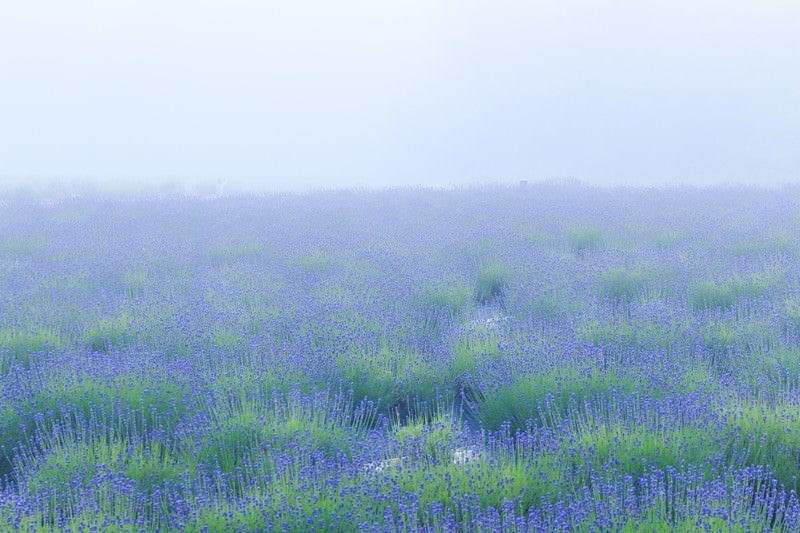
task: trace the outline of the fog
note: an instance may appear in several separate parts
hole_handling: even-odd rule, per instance
[[[215,184],[221,180],[233,187],[278,190],[364,186],[428,185],[573,179],[588,183],[629,185],[741,183],[774,184],[800,180],[800,5],[792,1],[512,1],[300,1],[4,0],[0,4],[0,180],[6,183],[93,182],[108,184]]]

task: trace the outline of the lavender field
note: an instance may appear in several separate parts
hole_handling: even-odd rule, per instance
[[[12,196],[0,199],[0,531],[800,531],[800,267],[800,191],[729,188],[614,189],[563,184],[438,190],[334,191],[272,196],[120,198],[81,197],[54,201]]]

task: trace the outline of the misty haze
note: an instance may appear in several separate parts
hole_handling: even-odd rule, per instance
[[[228,532],[295,531],[469,532],[800,531],[797,464],[800,457],[800,127],[799,10],[792,2],[673,2],[661,6],[579,1],[317,2],[8,1],[0,10],[0,531]]]
[[[423,2],[263,2],[240,0],[224,7],[209,2],[114,2],[13,0],[0,6],[0,182],[84,181],[118,183],[228,182],[267,191],[418,185],[442,187],[461,184],[571,179],[593,184],[645,185],[742,183],[777,184],[798,180],[800,125],[800,74],[795,57],[800,45],[800,7],[791,2],[673,2],[661,6],[579,1]]]

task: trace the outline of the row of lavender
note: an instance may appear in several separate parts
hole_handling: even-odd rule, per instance
[[[610,190],[545,185],[444,191],[331,192],[267,197],[137,199],[72,199],[61,202],[5,201],[0,217],[0,522],[13,530],[355,530],[694,530],[699,527],[788,530],[800,527],[796,474],[800,460],[800,274],[797,270],[800,203],[784,191],[722,189]]]

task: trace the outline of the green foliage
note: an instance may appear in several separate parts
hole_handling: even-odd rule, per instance
[[[709,281],[694,284],[690,291],[690,301],[693,309],[697,310],[719,308],[731,308],[738,296],[736,287],[728,283],[721,283]]]
[[[64,346],[61,337],[55,329],[44,327],[36,327],[31,329],[9,328],[0,329],[0,375],[5,375],[14,366],[18,364],[27,367],[30,363],[30,356],[35,353],[42,352],[48,349],[59,349]]]
[[[231,351],[244,344],[244,337],[231,329],[220,326],[216,326],[212,332],[209,341],[211,350],[222,350]]]
[[[796,347],[781,347],[747,358],[748,367],[745,371],[751,378],[751,384],[759,387],[763,392],[772,391],[795,391],[800,390],[800,350]]]
[[[751,320],[747,321],[733,321],[729,320],[708,322],[701,330],[702,338],[705,348],[711,357],[712,364],[718,371],[729,372],[733,371],[751,381],[754,376],[761,374],[758,361],[763,357],[769,358],[769,354],[776,348],[778,341],[762,324]]]
[[[576,227],[567,230],[567,239],[570,249],[577,254],[581,254],[594,251],[598,249],[602,242],[602,233],[598,228],[592,227]]]
[[[437,395],[437,372],[421,355],[399,347],[393,348],[385,345],[370,354],[348,354],[338,358],[337,365],[345,383],[352,388],[354,398],[358,401],[367,398],[380,404],[381,408],[390,412],[398,408],[407,409],[413,401],[427,401],[435,399]]]
[[[418,494],[422,510],[430,502],[452,507],[459,519],[466,518],[458,515],[458,508],[453,504],[460,496],[473,495],[478,498],[482,506],[499,508],[505,500],[514,500],[517,508],[523,515],[533,506],[554,498],[559,491],[567,490],[569,486],[562,460],[555,454],[544,450],[536,454],[522,453],[517,455],[514,450],[488,448],[484,454],[465,464],[437,460],[410,462],[397,462],[390,464],[386,475],[391,477],[403,489]]]
[[[579,338],[584,342],[599,348],[605,348],[611,353],[607,355],[614,357],[632,347],[643,349],[653,349],[657,348],[669,350],[680,340],[690,326],[683,322],[651,321],[637,318],[608,321],[591,320],[579,325],[576,332]]]
[[[672,229],[662,229],[651,234],[650,241],[656,248],[666,248],[680,242],[683,236],[678,230]]]
[[[155,506],[146,498],[152,495],[166,482],[174,482],[186,472],[187,465],[180,463],[171,447],[158,440],[141,439],[141,434],[132,440],[115,434],[113,426],[97,429],[90,435],[67,426],[55,426],[40,439],[41,452],[21,454],[16,464],[16,476],[23,493],[46,498],[47,505],[43,506],[39,521],[53,527],[61,521],[80,520],[80,515],[75,511],[83,507],[78,503],[90,501],[107,513],[122,512],[131,517],[141,513],[153,520],[163,509]],[[111,489],[106,481],[98,481],[110,472],[123,476],[135,483],[135,490],[122,494]],[[136,505],[132,498],[141,498],[145,503]]]
[[[580,408],[584,400],[599,397],[607,397],[613,394],[628,395],[640,390],[644,384],[640,377],[616,372],[586,371],[582,372],[565,367],[518,378],[509,386],[499,388],[488,393],[477,409],[477,417],[487,428],[496,430],[509,423],[512,429],[522,430],[530,425],[555,427],[571,413]]]
[[[470,403],[479,400],[483,397],[480,385],[482,378],[479,374],[484,367],[500,361],[499,339],[496,331],[479,327],[474,331],[460,338],[451,349],[452,359],[448,361],[446,368],[443,373],[454,394],[463,395]]]
[[[267,440],[260,428],[258,418],[249,418],[244,412],[219,422],[213,426],[213,432],[204,438],[199,446],[192,451],[192,455],[198,462],[198,468],[210,470],[217,468],[223,473],[229,474],[242,467],[247,459],[261,460],[260,467],[266,468],[264,464],[265,458],[261,452],[259,445],[265,444]],[[269,473],[268,468],[263,474]]]
[[[432,460],[449,462],[451,458],[458,428],[452,406],[446,407],[441,401],[437,401],[433,406],[416,403],[405,420],[397,420],[390,434],[391,442],[397,445],[397,456],[408,456],[416,459],[425,458]]]
[[[148,372],[139,372],[109,377],[82,375],[55,376],[33,396],[22,404],[19,409],[20,420],[26,427],[22,442],[36,434],[45,435],[57,426],[63,426],[76,432],[100,423],[114,427],[117,437],[143,435],[154,428],[173,429],[194,407],[192,401],[198,391],[191,393],[186,385],[175,381],[168,376],[152,375]],[[43,414],[44,418],[35,423],[37,414]]]
[[[241,404],[249,403],[261,398],[268,398],[276,394],[287,395],[290,391],[297,391],[304,394],[310,394],[314,389],[309,376],[296,369],[287,369],[271,362],[265,363],[258,353],[253,354],[249,353],[235,364],[231,364],[228,358],[211,357],[207,359],[203,370],[210,392],[212,404],[235,401]]]
[[[78,477],[83,484],[88,484],[99,468],[108,467],[113,471],[117,471],[136,482],[138,488],[149,493],[167,480],[177,479],[184,471],[169,447],[157,440],[133,442],[118,438],[112,434],[87,440],[70,431],[48,435],[48,441],[43,446],[46,451],[40,456],[26,456],[19,466],[19,477],[27,490],[35,491],[51,487],[66,487]]]
[[[222,503],[194,514],[190,528],[199,530],[206,525],[215,530],[234,524],[237,530],[268,530],[265,517],[282,524],[282,531],[308,531],[307,517],[314,515],[314,525],[323,530],[338,531],[351,529],[354,523],[381,523],[389,510],[398,517],[398,502],[395,497],[396,491],[415,494],[418,521],[432,531],[446,530],[446,524],[431,522],[426,511],[431,504],[441,504],[452,511],[456,520],[469,521],[459,502],[466,497],[476,497],[482,507],[500,507],[505,500],[514,501],[516,509],[522,514],[545,499],[554,499],[556,494],[568,488],[556,456],[548,453],[528,454],[524,457],[517,457],[503,449],[490,449],[491,458],[477,458],[465,464],[430,459],[393,458],[386,460],[380,468],[371,468],[359,473],[346,473],[336,479],[340,490],[332,490],[312,476],[304,478],[292,472],[311,470],[302,457],[287,471],[271,477],[263,486],[249,487],[242,502],[258,502],[233,505]],[[343,519],[342,508],[352,513]],[[362,505],[368,499],[371,505]],[[387,529],[393,524],[385,523]],[[222,521],[221,516],[230,517]]]
[[[595,419],[579,428],[574,435],[574,442],[564,447],[577,449],[580,454],[580,459],[574,463],[577,470],[585,470],[588,476],[587,465],[599,466],[613,464],[626,473],[637,478],[653,467],[663,470],[669,468],[680,470],[686,464],[707,465],[710,457],[717,453],[714,447],[709,445],[706,431],[696,427],[673,425],[667,428],[650,428],[637,424],[611,419]],[[569,449],[565,449],[565,455],[569,454]],[[590,482],[587,476],[584,482]],[[709,470],[708,475],[715,474]]]
[[[115,348],[119,348],[133,343],[137,338],[136,332],[133,326],[133,318],[131,314],[124,312],[115,316],[101,316],[90,326],[84,335],[84,344],[87,348],[97,352],[108,352]]]
[[[507,268],[497,263],[488,263],[480,267],[476,283],[474,294],[475,301],[480,304],[487,304],[491,302],[498,302],[502,303],[504,293],[509,283],[509,272]]]
[[[330,252],[326,252],[318,249],[315,249],[308,253],[300,256],[296,261],[301,271],[308,275],[315,275],[324,276],[330,274],[334,269],[336,265],[335,257]]]
[[[798,473],[797,466],[800,459],[800,412],[797,405],[790,403],[780,403],[773,406],[766,405],[762,402],[732,404],[722,412],[726,425],[723,431],[728,462],[733,463],[741,462],[742,465],[768,465],[776,479],[788,489],[798,490]]]
[[[439,310],[443,310],[450,320],[461,318],[469,305],[473,295],[472,289],[464,284],[456,283],[446,285],[427,287],[423,292],[422,299],[423,305]]]
[[[795,335],[800,335],[800,297],[785,298],[782,306],[781,321],[783,332]]]
[[[122,290],[129,298],[133,298],[143,296],[146,292],[153,285],[153,281],[150,277],[147,271],[143,268],[136,268],[122,274],[119,280],[119,284]]]
[[[614,302],[621,303],[628,303],[634,301],[648,291],[655,288],[658,277],[654,272],[646,270],[640,267],[634,268],[615,268],[608,271],[601,275],[599,279],[599,290],[601,295]]]
[[[690,287],[689,295],[691,307],[695,310],[716,309],[714,308],[729,309],[739,300],[750,300],[763,296],[768,289],[776,285],[780,275],[776,272],[766,272],[746,278],[735,276],[725,281],[707,281],[696,283]]]
[[[491,331],[481,331],[479,330],[474,333],[464,336],[458,340],[452,350],[453,358],[448,366],[451,370],[451,374],[458,375],[465,372],[470,374],[474,374],[478,365],[486,361],[497,361],[499,357],[499,350],[498,343],[500,339],[497,334]]]
[[[17,256],[23,256],[32,254],[44,246],[46,242],[45,236],[39,235],[32,235],[26,236],[16,235],[5,239],[0,244],[0,254],[5,254]]]
[[[185,331],[179,327],[178,321],[183,320],[182,313],[170,305],[160,304],[147,307],[143,306],[134,307],[122,312],[120,316],[127,317],[129,321],[126,326],[125,319],[114,324],[115,319],[112,315],[112,324],[119,329],[116,336],[112,335],[111,339],[118,338],[119,347],[127,348],[142,348],[156,352],[169,359],[190,354],[192,349],[197,347],[196,340]],[[118,347],[113,341],[108,347]]]
[[[463,318],[472,304],[473,292],[471,288],[461,283],[450,283],[452,284],[430,285],[425,287],[418,296],[419,305],[424,312],[423,332],[430,337],[439,339],[445,331],[446,324],[455,322]]]
[[[2,406],[0,409],[0,478],[11,473],[14,455],[14,448],[26,442],[28,434],[25,428],[21,426],[22,420],[17,412],[10,406]]]
[[[768,234],[751,238],[738,240],[728,245],[731,254],[740,258],[753,258],[767,256],[778,253],[784,253],[790,251],[794,243],[793,238],[787,234],[773,231]]]
[[[334,458],[341,454],[352,458],[354,440],[362,436],[375,422],[375,410],[367,404],[354,405],[351,397],[346,397],[340,394],[333,396],[326,392],[307,396],[294,391],[285,396],[275,391],[270,397],[244,399],[233,397],[221,402],[212,411],[212,425],[197,447],[192,447],[188,449],[198,463],[207,467],[215,467],[226,473],[232,473],[238,468],[247,467],[257,469],[257,473],[262,476],[274,472],[273,455],[292,444],[301,444],[311,450],[319,450],[326,455]]]
[[[577,311],[580,306],[580,302],[572,301],[562,291],[552,290],[548,290],[531,301],[529,299],[526,307],[528,312],[534,317],[547,320],[555,320]]]
[[[733,347],[737,340],[738,336],[732,324],[720,323],[713,323],[708,325],[703,333],[703,339],[708,350],[717,355],[724,355]]]
[[[701,363],[696,363],[690,366],[688,364],[684,369],[680,381],[678,381],[675,394],[682,394],[693,393],[702,390],[709,391],[715,388],[714,375],[709,365]]]

